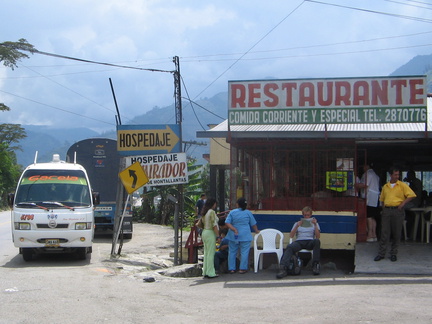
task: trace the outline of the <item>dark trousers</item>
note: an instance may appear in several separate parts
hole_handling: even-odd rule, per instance
[[[214,259],[215,269],[216,271],[220,271],[220,264],[226,260],[228,260],[228,250],[225,250],[221,251],[216,251]]]
[[[385,257],[387,249],[389,243],[391,238],[392,238],[390,253],[392,255],[397,255],[398,251],[398,247],[400,243],[402,227],[405,216],[405,212],[404,209],[392,208],[387,208],[383,208],[381,223],[381,237],[379,243],[379,256]]]
[[[320,240],[318,239],[314,239],[312,240],[298,240],[288,245],[284,252],[281,260],[280,265],[284,267],[288,267],[289,265],[290,260],[292,256],[293,255],[302,249],[313,250],[313,262],[319,262],[320,260]]]

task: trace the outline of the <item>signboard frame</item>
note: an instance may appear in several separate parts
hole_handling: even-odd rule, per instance
[[[124,156],[128,156],[142,154],[154,154],[177,153],[181,152],[180,125],[176,124],[168,124],[164,125],[117,125],[117,150],[120,155]]]
[[[309,79],[255,80],[235,81],[229,81],[228,125],[266,125],[289,124],[338,124],[361,123],[427,123],[427,85],[426,76],[416,76],[345,78]]]
[[[127,166],[133,165],[135,163],[140,163],[149,180],[146,186],[174,185],[181,184],[186,184],[189,182],[188,177],[187,154],[182,152],[180,153],[159,154],[149,155],[141,155],[125,157]]]

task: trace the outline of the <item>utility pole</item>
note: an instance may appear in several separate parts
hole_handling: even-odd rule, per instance
[[[179,60],[178,56],[175,56],[173,59],[175,65],[174,78],[175,100],[175,106],[176,124],[179,124],[180,128],[180,137],[182,137],[181,124],[182,126],[182,114],[181,93],[181,82]],[[180,138],[180,143],[182,139],[183,138]]]
[[[189,151],[187,150],[194,145],[199,146],[207,146],[207,143],[203,142],[191,141],[183,141],[184,146],[183,151],[185,152]]]
[[[173,216],[178,218],[174,221],[175,226],[174,231],[175,238],[174,265],[182,264],[182,234],[184,214],[183,184],[178,185],[179,198],[177,203],[180,211]],[[176,56],[172,59],[175,65],[174,78],[175,100],[175,110],[176,122],[179,126],[180,143],[182,143],[182,113],[181,90],[181,82],[180,69],[179,58],[180,57]],[[180,261],[179,263],[178,256],[180,253]],[[180,234],[179,231],[179,223],[180,225]]]

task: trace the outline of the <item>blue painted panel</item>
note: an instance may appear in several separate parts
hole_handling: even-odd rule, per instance
[[[321,233],[348,234],[355,234],[357,231],[357,217],[355,216],[320,215],[313,215],[318,221],[321,229]],[[254,214],[259,229],[274,228],[284,232],[290,232],[295,222],[301,219],[301,215],[287,215],[265,214]]]

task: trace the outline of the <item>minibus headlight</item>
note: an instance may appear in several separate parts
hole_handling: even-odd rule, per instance
[[[14,225],[16,230],[29,230],[31,229],[31,225],[30,223],[22,222],[15,222]]]
[[[91,229],[92,223],[90,222],[79,222],[81,223],[76,223],[75,226],[75,230],[82,230]]]

